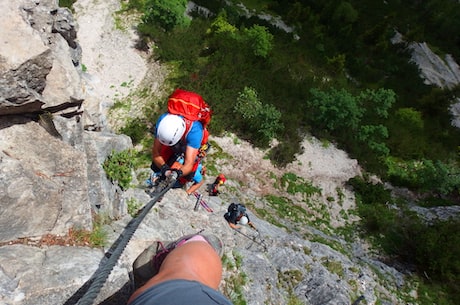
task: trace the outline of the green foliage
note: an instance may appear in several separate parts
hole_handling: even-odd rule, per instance
[[[387,204],[392,202],[389,192],[385,190],[381,184],[372,184],[360,178],[352,178],[348,183],[353,186],[357,198],[359,215],[362,219],[362,226],[364,233],[373,238],[390,255],[396,256],[406,262],[417,265],[417,269],[430,277],[434,284],[444,282],[451,295],[459,294],[458,284],[460,267],[460,233],[458,229],[460,225],[460,221],[456,219],[445,221],[436,221],[432,223],[424,223],[417,217],[403,210],[392,208]]]
[[[460,225],[459,219],[450,221],[438,221],[429,225],[422,225],[414,226],[411,230],[413,234],[407,235],[413,237],[411,245],[415,247],[417,264],[424,266],[431,277],[435,277],[439,280],[446,280],[452,283],[457,283],[460,278],[460,233],[458,229]]]
[[[261,102],[258,97],[255,89],[249,87],[245,87],[243,91],[239,93],[236,104],[234,110],[239,114],[246,120],[250,120],[255,118],[263,107]]]
[[[303,178],[296,175],[292,173],[284,173],[280,180],[280,184],[282,188],[286,190],[290,194],[295,194],[299,193],[303,194],[305,198],[310,197],[316,194],[321,196],[321,189],[315,186],[310,182],[305,181]]]
[[[279,218],[284,219],[289,219],[289,220],[301,223],[307,219],[307,212],[302,206],[296,205],[290,200],[286,198],[272,195],[269,195],[264,198],[268,201],[270,206],[274,209],[277,214]]]
[[[139,144],[148,134],[148,129],[146,124],[142,119],[138,118],[128,118],[126,124],[121,128],[120,128],[119,132],[126,135],[130,137],[134,145]]]
[[[367,204],[384,204],[392,201],[391,195],[390,191],[385,189],[383,184],[379,183],[374,184],[370,183],[364,178],[355,177],[350,179],[347,183],[352,186],[355,192],[358,196],[360,202]]]
[[[287,270],[283,272],[278,272],[278,280],[281,286],[286,288],[289,294],[291,294],[296,286],[302,281],[303,276],[301,271],[299,270]]]
[[[417,288],[417,304],[424,304],[429,305],[434,304],[445,305],[458,304],[454,301],[458,299],[455,295],[455,293],[452,293],[453,297],[449,295],[449,290],[444,283],[436,283],[427,280],[422,277],[416,278],[418,287]]]
[[[353,23],[357,20],[358,16],[358,13],[349,2],[345,1],[342,1],[335,9],[332,17],[333,21],[343,24],[341,25]]]
[[[415,133],[418,133],[423,132],[424,124],[421,112],[418,111],[413,108],[401,108],[396,111],[396,112],[394,116],[398,121],[406,123],[406,126]]]
[[[125,1],[121,2],[121,12],[129,11],[132,10],[136,10],[143,13],[145,0],[128,0],[130,1]]]
[[[269,141],[275,137],[277,133],[283,128],[281,122],[280,123],[281,114],[273,105],[263,105],[259,99],[256,90],[246,86],[243,91],[239,93],[234,109],[237,114],[241,115],[243,119],[248,132],[254,134],[251,138],[261,144],[268,144]]]
[[[389,89],[378,88],[380,89],[374,90],[368,89],[361,91],[358,97],[361,104],[368,109],[367,113],[371,112],[375,112],[378,117],[383,118],[387,118],[389,109],[393,106],[396,100],[396,95],[394,91]]]
[[[187,5],[187,1],[183,0],[146,0],[144,8],[144,14],[142,20],[144,24],[157,24],[167,31],[171,30],[177,26],[184,27],[190,25],[190,20],[185,16],[185,12]]]
[[[238,30],[234,25],[230,24],[227,20],[225,12],[223,12],[217,16],[211,24],[209,29],[207,30],[207,34],[210,35],[221,35],[219,34],[231,35],[237,32]]]
[[[119,151],[121,152],[112,151],[111,155],[108,156],[102,165],[105,172],[108,178],[114,183],[117,183],[123,190],[127,190],[132,180],[133,158],[133,153],[131,150]]]
[[[222,289],[224,294],[231,300],[234,305],[246,305],[247,303],[245,296],[244,286],[248,283],[248,278],[245,273],[241,271],[242,261],[242,255],[233,250],[233,261],[225,254],[222,259],[224,268],[230,271],[233,269],[237,269],[238,271],[225,279],[225,282]]]
[[[359,215],[362,217],[361,225],[367,232],[378,235],[378,233],[386,230],[390,224],[394,223],[395,214],[393,210],[388,209],[387,204],[392,202],[391,195],[389,191],[384,188],[383,184],[372,184],[359,177],[349,179],[348,184],[352,186],[357,198]]]
[[[106,246],[108,241],[108,234],[105,229],[105,225],[110,223],[110,219],[107,215],[101,214],[93,214],[93,229],[90,231],[82,229],[77,228],[73,228],[69,229],[69,237],[77,243],[89,246],[94,247],[100,248]]]
[[[424,138],[425,128],[425,124],[421,112],[409,107],[405,108],[399,108],[390,119],[389,123],[391,131],[388,143],[395,156],[403,158],[418,158],[423,156],[428,143]]]
[[[292,140],[287,140],[282,142],[276,146],[271,149],[269,153],[269,157],[272,162],[279,167],[283,167],[289,163],[293,162],[295,159],[295,155],[300,149],[300,142]]]
[[[89,237],[90,244],[94,246],[95,247],[103,247],[107,245],[108,239],[108,234],[104,227],[100,225],[95,225]]]
[[[59,6],[61,7],[65,7],[69,8],[73,13],[73,4],[78,0],[59,0],[58,3],[59,1]]]
[[[273,40],[273,36],[266,27],[257,25],[253,25],[250,29],[244,29],[242,34],[244,43],[252,49],[254,55],[259,57],[266,58],[272,49]]]
[[[333,131],[339,129],[357,130],[365,111],[359,103],[359,101],[344,89],[339,90],[331,89],[327,92],[314,88],[310,90],[312,97],[308,102],[309,107],[312,112],[311,116],[313,121],[318,128],[323,128],[329,131]]]
[[[458,192],[460,187],[460,175],[457,171],[458,166],[449,166],[438,160],[428,160],[424,159],[420,160],[403,160],[391,157],[385,158],[388,169],[387,175],[390,180],[398,185],[403,185],[410,188],[425,192],[429,191],[433,191],[442,195],[447,195],[455,191]]]
[[[341,262],[340,261],[330,260],[326,257],[325,257],[321,259],[322,263],[330,272],[338,275],[340,277],[338,278],[343,278],[344,274],[344,267],[343,267]]]
[[[143,204],[139,202],[134,198],[130,198],[127,202],[127,210],[128,214],[132,217],[136,217],[139,211],[139,210],[143,205]]]
[[[156,39],[155,58],[174,64],[178,71],[170,81],[175,86],[186,87],[201,93],[208,98],[215,112],[211,126],[211,133],[218,134],[228,130],[244,136],[257,145],[265,145],[273,133],[264,134],[250,128],[244,118],[242,108],[235,117],[235,103],[245,88],[254,88],[255,96],[247,95],[250,101],[259,101],[263,108],[272,105],[272,110],[260,110],[259,127],[270,122],[271,114],[279,112],[283,132],[276,132],[282,143],[270,151],[270,156],[279,166],[288,163],[301,148],[299,141],[307,133],[325,135],[330,142],[337,143],[359,160],[360,165],[378,172],[386,172],[388,166],[393,183],[414,186],[421,190],[455,194],[455,182],[458,164],[450,163],[452,152],[458,145],[459,133],[449,127],[450,117],[446,110],[453,94],[424,85],[417,67],[409,61],[409,53],[403,45],[394,45],[390,42],[396,28],[409,40],[435,42],[439,53],[453,53],[455,58],[460,57],[457,45],[459,29],[458,4],[455,0],[447,2],[439,0],[403,2],[399,1],[370,2],[356,1],[309,1],[291,2],[273,1],[267,6],[281,15],[288,24],[295,26],[299,40],[292,39],[292,33],[285,33],[256,18],[246,19],[235,14],[236,9],[225,7],[227,14],[223,13],[221,1],[201,1],[202,6],[210,2],[215,13],[221,13],[214,19],[195,18],[189,28],[176,27],[169,31],[159,28],[157,24],[141,24],[138,29]],[[363,227],[391,253],[398,253],[407,238],[401,225],[416,226],[410,217],[403,217],[402,211],[391,209],[392,200],[381,184],[369,186],[365,182],[360,195],[359,213],[363,220]],[[287,199],[274,197],[270,204],[279,211],[288,212],[293,208]],[[407,166],[403,160],[423,160]],[[255,43],[246,38],[254,34]],[[440,160],[441,164],[431,161],[426,164],[425,160]]]
[[[356,135],[358,140],[359,141],[367,145],[372,152],[379,156],[389,156],[390,151],[385,142],[388,137],[388,131],[386,127],[382,125],[362,125]]]

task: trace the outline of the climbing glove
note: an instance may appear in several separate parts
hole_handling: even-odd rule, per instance
[[[161,173],[160,180],[165,180],[166,178],[166,173],[171,170],[170,166],[166,164],[163,164],[160,169]]]
[[[182,170],[178,169],[171,169],[172,174],[171,172],[171,174],[174,180],[176,180],[183,175],[183,174]]]

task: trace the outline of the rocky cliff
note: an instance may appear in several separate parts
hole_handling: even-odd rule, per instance
[[[118,0],[79,0],[74,5],[75,13],[60,7],[53,0],[1,0],[0,67],[0,304],[76,304],[93,277],[101,272],[117,243],[118,238],[133,220],[127,212],[129,200],[145,204],[151,199],[141,188],[132,188],[124,192],[107,180],[101,165],[112,150],[122,150],[133,147],[129,137],[113,134],[108,125],[108,110],[118,98],[129,95],[132,89],[147,83],[150,91],[160,96],[165,71],[133,48],[136,38],[131,29],[123,31],[115,28],[113,15],[120,5]],[[403,274],[379,261],[359,240],[351,243],[332,235],[328,229],[357,220],[348,211],[354,208],[354,196],[344,186],[345,181],[361,172],[357,162],[332,146],[326,147],[314,139],[304,140],[304,153],[285,169],[322,191],[306,202],[302,194],[291,195],[273,185],[285,172],[273,167],[264,157],[264,153],[230,136],[210,138],[234,158],[230,159],[211,154],[215,166],[229,177],[220,197],[205,198],[213,209],[212,213],[203,210],[193,211],[195,200],[180,189],[171,190],[148,214],[131,239],[93,304],[124,304],[130,292],[131,264],[139,253],[154,240],[171,240],[200,230],[220,236],[225,244],[224,279],[221,286],[222,291],[233,298],[244,300],[249,304],[293,304],[295,299],[302,304],[350,304],[361,296],[369,304],[406,304],[398,290],[407,286]],[[258,218],[254,211],[249,214],[261,233],[258,237],[249,229],[241,232],[255,238],[256,242],[230,229],[222,217],[230,201],[242,201],[257,210],[269,206],[263,196],[268,194],[284,196],[308,211],[309,223],[317,222],[318,226],[296,226],[283,219],[278,227]],[[109,216],[113,221],[105,226],[109,241],[104,248],[92,248],[73,244],[68,231],[77,228],[91,229],[95,214]],[[215,177],[208,177],[208,184]]]

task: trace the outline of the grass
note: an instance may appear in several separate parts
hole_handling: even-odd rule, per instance
[[[247,303],[245,297],[244,286],[248,283],[248,279],[247,275],[243,272],[242,263],[243,256],[234,250],[232,253],[232,257],[228,257],[225,253],[222,258],[223,267],[232,273],[230,276],[226,278],[223,287],[223,293],[231,300],[234,305],[246,305]]]
[[[139,202],[134,198],[130,198],[127,202],[127,208],[128,214],[134,218],[135,217],[136,217],[140,209],[143,205],[143,204]]]

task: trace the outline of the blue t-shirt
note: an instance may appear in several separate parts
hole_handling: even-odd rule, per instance
[[[204,130],[201,122],[197,121],[193,121],[190,129],[185,139],[186,141],[186,146],[191,146],[192,148],[199,149],[201,145]],[[168,113],[163,113],[159,118],[156,123],[156,130],[158,130],[158,126],[160,122]]]
[[[203,175],[201,173],[203,166],[201,162],[198,165],[193,177],[193,181],[196,183],[200,183],[203,179]],[[179,163],[182,164],[184,163],[184,161],[183,157],[180,157],[178,160]]]
[[[203,177],[201,173],[202,169],[202,167],[203,167],[201,163],[198,166],[194,176],[193,179],[195,183],[200,183],[203,179]]]

